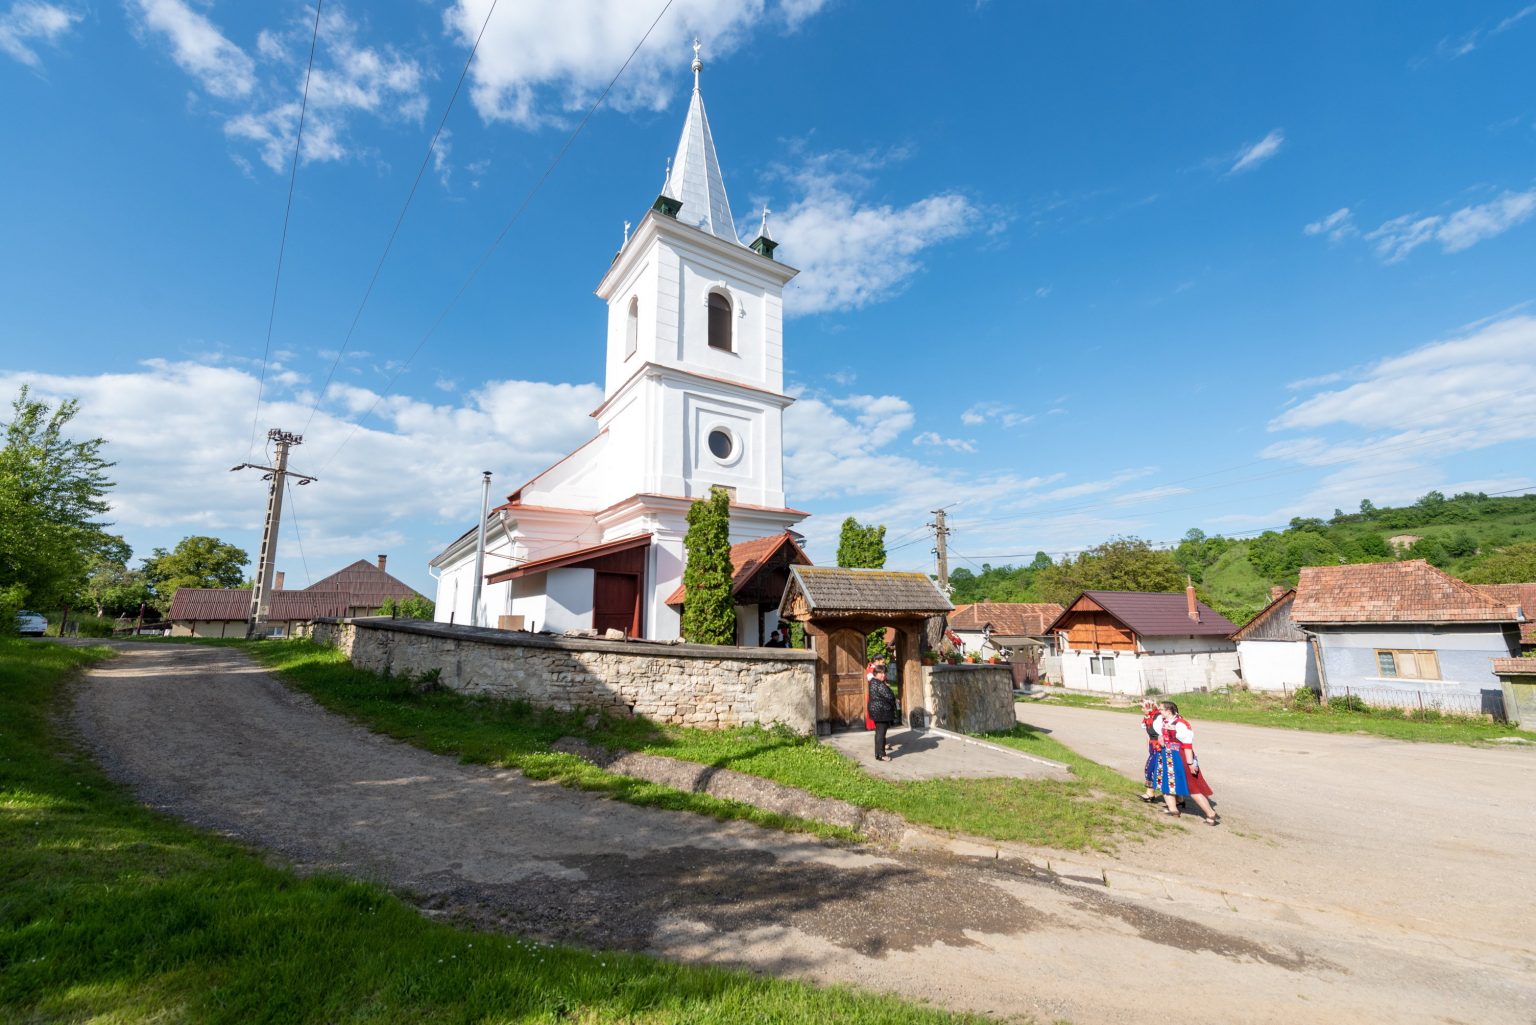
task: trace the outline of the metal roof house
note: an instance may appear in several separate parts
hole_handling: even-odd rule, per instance
[[[1136,695],[1150,692],[1173,693],[1227,686],[1239,680],[1236,646],[1231,638],[1235,625],[1197,598],[1192,586],[1183,593],[1083,591],[1048,628],[1056,639],[1061,682],[1068,688]]]

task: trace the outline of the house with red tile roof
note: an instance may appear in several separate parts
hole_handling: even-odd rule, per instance
[[[1505,584],[1478,584],[1472,585],[1502,603],[1521,607],[1525,619],[1520,628],[1520,643],[1523,654],[1536,651],[1536,583],[1507,583]]]
[[[251,602],[251,590],[236,588],[198,588],[183,587],[176,589],[166,618],[170,622],[172,636],[245,638]],[[270,610],[265,622],[267,637],[286,637],[292,634],[295,625],[323,617],[338,617],[346,615],[348,594],[338,591],[294,590],[274,589],[271,593]]]
[[[983,657],[1002,656],[1013,668],[1016,688],[1038,683],[1040,657],[1049,645],[1049,626],[1065,611],[1058,603],[1020,603],[982,602],[958,605],[949,616],[949,629],[964,650],[979,652]]]
[[[1227,686],[1239,681],[1233,623],[1198,599],[1192,586],[1182,593],[1085,591],[1047,628],[1055,638],[1057,654],[1050,664],[1057,668],[1061,682],[1068,688],[1133,695],[1150,692],[1176,693]]]
[[[1323,692],[1331,696],[1357,694],[1370,703],[1413,705],[1420,703],[1453,711],[1502,713],[1502,695],[1490,670],[1490,659],[1510,657],[1519,653],[1521,626],[1528,619],[1521,605],[1503,595],[1466,583],[1421,560],[1302,568],[1290,616],[1315,647]]]

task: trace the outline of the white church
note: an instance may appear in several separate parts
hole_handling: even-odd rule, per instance
[[[438,580],[436,618],[443,622],[543,631],[619,629],[631,637],[671,641],[679,636],[687,511],[716,484],[729,489],[739,644],[759,644],[777,624],[776,609],[786,565],[807,562],[792,528],[809,514],[785,507],[781,416],[793,400],[783,392],[782,288],[798,271],[774,260],[767,223],[749,247],[738,240],[699,86],[700,63],[695,42],[694,88],[683,131],[660,196],[618,253],[595,290],[608,305],[605,385],[592,440],[517,488],[488,515],[480,609],[473,609],[478,528],[470,529],[429,564]]]

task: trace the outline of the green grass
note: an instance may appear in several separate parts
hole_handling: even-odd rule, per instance
[[[104,650],[0,640],[0,1022],[97,1022],[115,1025],[238,1025],[330,1023],[667,1023],[804,1022],[903,1023],[980,1022],[874,995],[755,977],[746,973],[669,964],[638,955],[586,951],[431,922],[378,886],[328,877],[300,879],[234,844],[164,818],[138,805],[55,735],[51,713],[61,681],[71,669],[108,656]]]
[[[1419,711],[1364,707],[1346,708],[1343,703],[1296,705],[1280,695],[1233,690],[1208,693],[1183,693],[1170,696],[1177,702],[1181,714],[1194,721],[1205,719],[1316,732],[1362,733],[1416,742],[1447,743],[1481,743],[1509,736],[1536,742],[1536,734],[1482,717],[1451,715],[1430,711],[1421,719]],[[1078,707],[1094,707],[1139,714],[1138,705],[1110,706],[1107,698],[1077,694],[1056,694],[1049,703]]]
[[[1003,779],[894,782],[876,779],[830,747],[785,730],[750,727],[727,730],[704,730],[660,725],[647,720],[603,719],[590,729],[583,714],[536,710],[523,703],[470,698],[352,669],[338,652],[302,640],[257,644],[254,653],[326,707],[353,717],[375,730],[439,753],[456,755],[471,762],[516,768],[534,777],[605,792],[623,800],[748,819],[767,825],[814,828],[744,806],[614,776],[572,756],[549,751],[551,743],[562,736],[576,736],[613,748],[663,755],[763,777],[816,794],[898,814],[915,823],[991,838],[1068,849],[1110,849],[1118,840],[1143,837],[1158,827],[1130,797],[1137,791],[1134,783],[1047,740],[1010,735],[1006,741],[1070,763],[1078,775],[1067,781]],[[813,827],[823,832],[842,833],[832,827]]]

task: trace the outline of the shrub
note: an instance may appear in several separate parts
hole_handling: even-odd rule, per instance
[[[1144,689],[1144,696],[1159,696],[1163,694],[1162,689],[1155,686],[1149,686]]]
[[[1307,687],[1299,687],[1290,694],[1289,703],[1294,710],[1310,712],[1315,710],[1319,707],[1320,695],[1318,691]]]
[[[1328,703],[1329,710],[1361,713],[1369,713],[1369,707],[1363,699],[1358,695],[1346,693],[1345,695],[1336,695],[1329,698]]]

